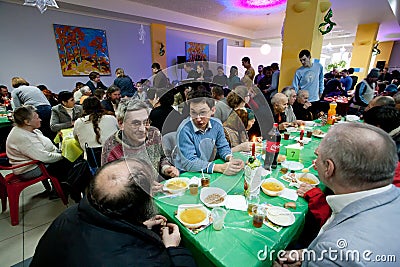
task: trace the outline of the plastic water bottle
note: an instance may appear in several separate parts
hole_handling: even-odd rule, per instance
[[[279,131],[278,128],[278,123],[273,123],[273,127],[269,133],[268,132],[266,143],[266,150],[264,164],[264,168],[267,170],[271,170],[271,168],[275,169],[277,166],[277,158],[279,153],[280,147],[281,136]]]

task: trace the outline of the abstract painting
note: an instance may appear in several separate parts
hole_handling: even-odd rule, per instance
[[[209,44],[205,44],[193,42],[185,42],[185,50],[186,60],[187,62],[200,61],[208,61],[209,59]]]
[[[94,70],[102,75],[111,75],[110,65],[110,61],[108,53],[106,34],[104,30],[95,29],[71,26],[63,25],[53,24],[58,53],[63,76],[74,76],[87,75]]]

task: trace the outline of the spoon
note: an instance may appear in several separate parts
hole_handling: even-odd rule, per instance
[[[312,167],[316,164],[314,163],[312,163],[309,167],[302,169],[303,174],[304,173],[308,173],[311,167]]]

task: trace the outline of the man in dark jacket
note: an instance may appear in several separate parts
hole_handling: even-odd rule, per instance
[[[74,266],[195,266],[193,258],[185,248],[178,246],[180,242],[180,235],[178,226],[171,223],[166,224],[166,218],[160,215],[153,216],[154,207],[150,193],[152,182],[152,173],[150,165],[141,160],[136,159],[118,160],[105,165],[91,182],[88,195],[79,204],[69,208],[56,219],[42,237],[37,246],[30,267],[63,266],[67,267]]]
[[[93,95],[96,89],[100,89],[107,90],[107,88],[100,80],[100,74],[97,72],[91,72],[89,75],[89,80],[86,84],[91,90]]]
[[[152,67],[152,71],[154,76],[153,83],[153,87],[158,88],[167,88],[168,84],[168,80],[166,75],[163,72],[159,63],[153,63],[151,67]]]
[[[115,111],[117,110],[118,105],[121,98],[121,93],[120,88],[115,85],[113,85],[109,87],[106,92],[106,99],[102,100],[101,103],[102,107],[106,110],[107,114],[114,115],[115,115]]]

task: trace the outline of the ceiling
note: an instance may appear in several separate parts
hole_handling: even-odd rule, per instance
[[[253,46],[258,46],[266,42],[272,44],[280,45],[281,31],[285,13],[285,5],[279,10],[246,10],[229,7],[232,3],[240,0],[112,0],[56,0],[60,7],[67,9],[74,9],[80,12],[89,12],[93,14],[137,21],[141,23],[164,23],[168,27],[172,27],[210,34],[235,40],[241,40],[248,39],[252,41]],[[335,47],[350,46],[354,39],[358,25],[362,24],[378,22],[380,26],[377,39],[381,41],[400,40],[400,0],[331,0],[333,13],[332,21],[338,23],[329,34],[324,36],[324,45],[330,43]]]

